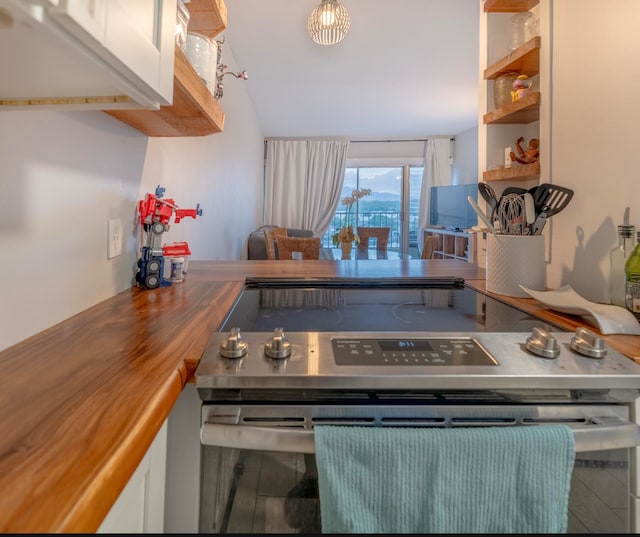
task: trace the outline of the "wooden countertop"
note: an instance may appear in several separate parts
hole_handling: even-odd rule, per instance
[[[153,290],[129,289],[5,350],[0,353],[0,375],[3,387],[0,396],[0,532],[95,532],[137,466],[200,360],[211,333],[216,331],[249,276],[333,276],[362,278],[442,276],[462,276],[471,287],[484,291],[484,270],[460,260],[374,260],[368,261],[251,261],[189,262],[189,274],[183,283]],[[507,299],[495,296],[530,312],[543,315],[573,330],[580,321],[545,311],[532,299]],[[618,336],[605,338],[613,347],[640,361],[640,337]]]

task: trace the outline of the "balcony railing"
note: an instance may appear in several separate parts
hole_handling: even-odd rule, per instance
[[[329,248],[333,246],[332,235],[338,232],[344,225],[351,224],[356,228],[359,226],[364,227],[391,227],[388,247],[390,250],[399,250],[401,246],[400,241],[400,235],[402,227],[399,211],[382,211],[360,212],[357,215],[353,214],[347,215],[346,211],[344,212],[337,212],[332,220],[331,224],[322,239],[322,247]],[[409,227],[409,248],[417,248],[418,220],[418,211],[408,213]],[[350,218],[347,223],[347,216]]]

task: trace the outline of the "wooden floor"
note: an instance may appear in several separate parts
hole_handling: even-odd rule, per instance
[[[320,533],[319,503],[316,490],[312,490],[316,482],[305,475],[304,455],[253,451],[243,453],[244,472],[238,481],[232,508],[226,527],[222,529],[222,533]],[[628,507],[628,496],[626,451],[588,454],[577,454],[571,485],[568,521],[568,533],[628,533],[627,513]]]

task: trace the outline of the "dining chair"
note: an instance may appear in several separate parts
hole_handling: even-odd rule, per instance
[[[377,243],[376,250],[381,253],[386,253],[387,251],[390,232],[391,227],[358,227],[357,232],[360,242],[358,246],[358,250],[366,252],[369,248],[369,238],[377,238]]]
[[[281,236],[276,239],[276,244],[278,252],[278,259],[283,260],[289,260],[294,259],[293,252],[300,252],[303,260],[315,260],[319,259],[320,253],[320,247],[321,239],[318,237],[295,237]]]
[[[266,254],[268,260],[275,260],[279,258],[276,251],[275,242],[278,238],[287,236],[287,231],[285,227],[278,227],[270,229],[264,229],[265,245]]]
[[[434,252],[436,249],[439,241],[439,237],[435,236],[431,236],[425,235],[424,239],[422,252],[421,255],[421,259],[432,259]]]

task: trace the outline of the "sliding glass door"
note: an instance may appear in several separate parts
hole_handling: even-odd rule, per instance
[[[348,207],[340,203],[330,226],[323,239],[323,247],[331,247],[331,236],[347,223],[365,227],[391,227],[388,249],[419,257],[417,245],[418,213],[423,167],[405,165],[385,167],[347,167],[346,170],[341,199],[351,196],[353,190],[370,189],[372,193],[362,198],[348,211]]]

